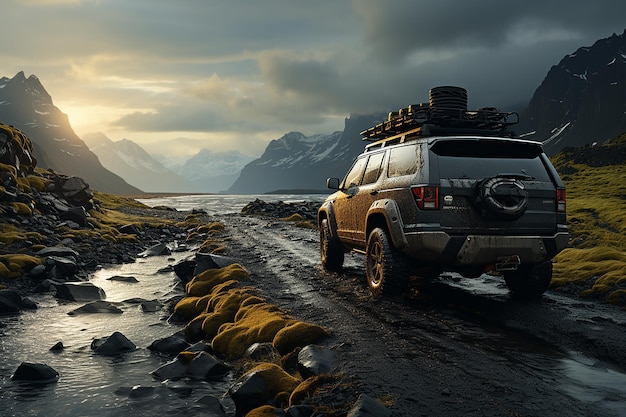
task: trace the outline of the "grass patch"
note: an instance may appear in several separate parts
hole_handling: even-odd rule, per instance
[[[596,298],[622,306],[626,306],[624,294],[626,287],[626,181],[626,165],[610,165],[593,167],[580,163],[575,163],[560,154],[553,159],[554,165],[561,174],[567,189],[567,209],[568,225],[571,236],[571,247],[565,250],[555,257],[552,287],[556,289],[575,289],[583,297]]]

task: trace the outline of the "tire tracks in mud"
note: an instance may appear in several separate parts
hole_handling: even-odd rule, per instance
[[[588,318],[575,319],[569,334],[567,322],[548,324],[541,322],[559,315],[563,302],[552,296],[545,305],[525,307],[512,302],[505,296],[486,296],[438,283],[421,287],[415,297],[386,299],[375,302],[370,299],[364,277],[363,258],[358,255],[347,255],[343,274],[323,272],[319,262],[318,232],[297,227],[277,219],[235,215],[217,216],[226,225],[228,253],[251,271],[251,283],[275,303],[298,317],[330,328],[334,336],[330,343],[337,356],[338,371],[356,379],[355,389],[372,397],[391,399],[393,415],[397,416],[611,416],[616,415],[610,403],[578,398],[576,394],[581,388],[566,374],[567,350],[594,338],[575,326]],[[623,339],[624,332],[611,331],[616,342]],[[590,327],[600,325],[592,320]],[[559,341],[567,342],[564,348]]]

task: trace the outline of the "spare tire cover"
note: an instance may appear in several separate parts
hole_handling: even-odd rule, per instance
[[[503,177],[492,177],[485,179],[478,183],[478,193],[476,202],[483,208],[482,213],[484,217],[494,216],[501,219],[513,220],[522,216],[526,210],[528,203],[528,194],[522,182],[518,179]]]

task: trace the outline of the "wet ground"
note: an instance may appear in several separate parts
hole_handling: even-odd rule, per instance
[[[485,275],[475,280],[462,279],[454,275],[445,275],[430,283],[414,282],[405,296],[374,301],[369,296],[365,279],[364,260],[360,254],[347,256],[344,271],[339,274],[326,272],[320,269],[317,231],[299,228],[279,220],[230,214],[216,217],[227,225],[229,253],[252,271],[251,282],[276,303],[299,317],[328,327],[334,334],[331,344],[337,353],[338,371],[355,378],[357,390],[389,403],[395,416],[623,416],[626,412],[626,348],[624,343],[626,315],[616,308],[548,292],[540,302],[520,302],[510,298],[500,278]]]

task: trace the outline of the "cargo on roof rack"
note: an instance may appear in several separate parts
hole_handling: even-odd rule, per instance
[[[458,87],[436,87],[430,90],[430,102],[411,105],[398,111],[389,113],[387,120],[361,132],[364,141],[381,141],[410,132],[414,136],[453,135],[478,134],[484,136],[514,136],[513,132],[507,131],[510,126],[519,123],[519,116],[517,112],[503,112],[493,107],[486,107],[471,111],[467,110],[467,95],[464,88]]]

